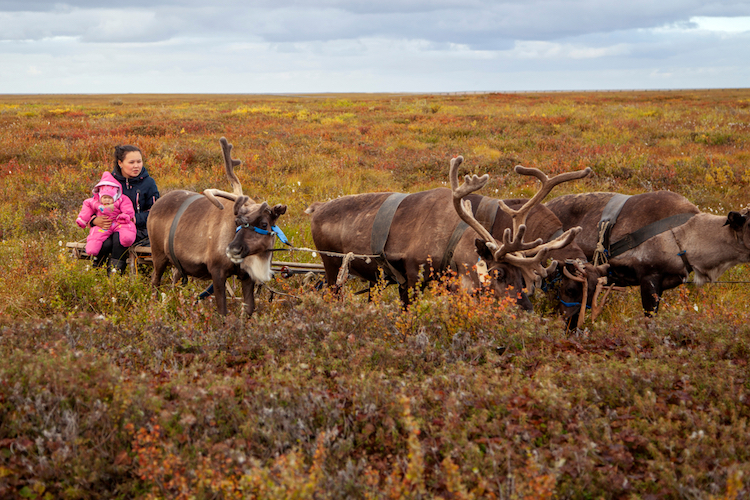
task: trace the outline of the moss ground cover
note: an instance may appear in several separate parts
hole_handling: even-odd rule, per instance
[[[204,283],[152,291],[144,274],[110,277],[69,256],[63,244],[86,236],[72,221],[101,171],[110,169],[114,144],[137,143],[161,190],[226,188],[218,139],[226,135],[243,164],[237,170],[246,193],[290,207],[279,223],[297,247],[313,247],[304,209],[313,201],[375,190],[415,191],[445,185],[450,158],[461,153],[470,172],[493,176],[483,193],[505,198],[531,195],[536,185],[511,171],[519,163],[552,174],[591,166],[595,175],[554,193],[615,190],[630,194],[659,189],[675,190],[709,213],[721,214],[747,206],[750,180],[750,90],[716,91],[449,95],[173,96],[0,96],[0,409],[0,498],[17,498],[747,498],[750,487],[749,376],[750,345],[748,271],[744,265],[733,268],[718,283],[698,289],[688,285],[666,293],[659,317],[644,321],[635,289],[617,296],[586,331],[568,335],[540,295],[534,313],[522,313],[509,303],[445,292],[440,283],[418,295],[409,311],[402,311],[393,290],[387,288],[367,302],[353,282],[338,299],[299,277],[273,281],[251,320],[240,318],[237,302],[226,319],[217,317],[212,302],[194,302]],[[316,263],[312,254],[297,252],[285,258]]]

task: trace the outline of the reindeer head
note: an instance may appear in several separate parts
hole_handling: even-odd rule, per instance
[[[577,234],[581,231],[580,227],[570,229],[551,241],[545,243],[540,239],[530,242],[523,241],[526,231],[526,220],[531,209],[540,202],[556,185],[570,180],[582,178],[590,173],[590,169],[558,175],[550,179],[539,170],[516,166],[515,172],[525,175],[533,175],[543,183],[541,189],[518,210],[511,209],[502,200],[498,200],[499,207],[512,218],[513,227],[505,229],[502,242],[498,242],[473,216],[470,202],[462,199],[469,194],[483,188],[490,176],[465,176],[463,184],[459,185],[458,168],[463,160],[462,156],[451,160],[450,176],[454,207],[458,214],[481,238],[476,241],[477,253],[486,263],[488,270],[495,270],[489,274],[492,289],[499,295],[522,294],[524,285],[532,294],[535,287],[556,268],[557,262],[553,260],[549,267],[544,267],[549,250],[562,248],[571,243]]]
[[[734,211],[729,212],[727,219],[724,225],[729,225],[731,230],[735,233],[737,240],[742,242],[747,249],[750,249],[750,209],[745,208],[738,212]]]
[[[222,148],[226,173],[233,189],[232,193],[216,189],[206,189],[203,193],[220,211],[225,208],[218,198],[223,198],[234,201],[234,216],[235,236],[226,249],[226,255],[234,264],[239,264],[257,281],[268,281],[270,277],[270,251],[274,245],[275,238],[278,234],[285,240],[283,233],[276,225],[277,219],[286,212],[286,205],[276,205],[271,208],[266,202],[256,203],[243,194],[242,187],[234,172],[234,167],[240,165],[242,161],[230,158],[232,147],[223,136],[220,140]]]
[[[471,276],[474,281],[474,288],[483,287],[488,289],[498,298],[510,297],[516,299],[516,304],[523,310],[531,311],[533,306],[524,288],[524,278],[519,268],[502,260],[496,260],[489,243],[482,239],[475,239],[475,245],[477,254],[480,259],[476,266],[476,274]]]
[[[268,252],[274,246],[275,236],[282,234],[276,224],[277,219],[286,212],[286,205],[277,205],[272,208],[265,202],[260,204],[241,202],[241,198],[249,199],[243,195],[235,203],[234,209],[235,215],[236,235],[227,247],[226,252],[228,258],[236,264],[242,263],[245,258],[249,256]]]
[[[609,263],[598,266],[577,259],[575,260],[567,260],[563,265],[558,289],[559,311],[567,323],[578,313],[576,328],[581,328],[585,318],[586,309],[591,308],[592,322],[601,313],[607,297],[612,290],[624,290],[619,287],[607,286]],[[601,291],[605,291],[604,295],[600,299]]]

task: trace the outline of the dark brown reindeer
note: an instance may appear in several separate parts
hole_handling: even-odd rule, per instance
[[[556,282],[554,301],[558,303],[558,311],[566,322],[568,328],[575,326],[580,328],[583,323],[587,306],[592,309],[592,321],[600,313],[609,291],[600,297],[607,276],[608,264],[596,266],[588,262],[584,252],[574,241],[564,240],[564,242],[550,243],[543,250],[553,263],[544,273],[537,273],[533,276],[526,275],[524,278],[527,283],[530,279],[544,280],[546,285]],[[536,169],[519,166],[514,169],[517,173],[536,177],[543,184],[539,191],[530,199],[495,200],[506,217],[499,220],[507,227],[510,223],[515,233],[523,224],[528,227],[525,234],[530,239],[536,238],[544,242],[553,242],[564,232],[561,221],[543,205],[539,204],[552,190],[555,186],[561,183],[582,178],[591,173],[591,169],[561,174],[549,179],[543,172]],[[489,237],[497,238],[497,226],[493,227],[493,233],[481,228],[485,225],[474,222],[471,225],[486,242]],[[491,262],[493,258],[477,240],[477,252],[483,254],[484,261]],[[462,211],[462,219],[469,222],[467,217],[472,218],[470,212]],[[574,231],[573,236],[579,232],[580,228],[570,227],[567,231]],[[468,274],[475,280],[476,266]],[[454,187],[454,200],[463,193],[457,192]],[[458,180],[452,178],[452,186],[457,185]],[[555,270],[554,263],[562,264]],[[482,179],[470,181],[479,184]],[[535,253],[527,251],[526,255]],[[466,184],[470,185],[468,177]],[[457,212],[460,206],[456,205]]]
[[[610,229],[608,240],[600,242],[599,225],[606,208],[616,202],[615,193],[592,193],[562,196],[551,200],[546,204],[562,222],[564,227],[582,226],[583,230],[575,240],[590,260],[594,258],[599,245],[599,253],[608,259],[610,283],[622,286],[640,286],[642,306],[647,317],[657,312],[662,291],[677,287],[688,280],[690,272],[694,272],[693,282],[698,285],[715,281],[727,270],[737,264],[750,261],[750,228],[748,224],[748,210],[732,211],[726,216],[717,216],[704,213],[682,196],[668,191],[658,191],[621,198],[624,202]]]
[[[245,312],[250,316],[255,309],[254,294],[255,284],[271,280],[271,257],[276,235],[274,231],[277,218],[286,212],[286,205],[269,206],[266,202],[256,203],[242,193],[242,187],[233,169],[242,162],[231,158],[232,146],[223,136],[220,140],[223,153],[226,173],[233,189],[232,193],[214,189],[206,189],[203,194],[182,190],[172,191],[161,197],[152,207],[147,223],[154,267],[152,283],[157,288],[168,264],[174,266],[185,280],[187,276],[212,280],[217,310],[222,315],[227,315],[226,292],[226,279],[231,276],[237,276],[241,280]],[[233,211],[225,210],[218,198],[234,201]]]
[[[537,276],[546,276],[550,270],[541,265],[551,248],[563,247],[572,241],[575,231],[570,231],[546,243],[541,241],[527,242],[523,240],[526,226],[520,221],[535,210],[551,213],[540,204],[542,198],[557,184],[577,177],[555,178],[544,195],[536,197],[515,218],[520,222],[514,226],[512,214],[502,211],[497,200],[473,194],[480,186],[472,180],[468,185],[477,188],[460,191],[457,172],[463,158],[458,157],[451,162],[451,177],[456,189],[439,188],[407,195],[398,193],[370,193],[346,196],[323,203],[316,202],[305,211],[311,215],[312,236],[325,268],[327,283],[334,288],[342,263],[341,254],[376,255],[380,258],[351,260],[348,272],[373,283],[380,279],[382,270],[388,280],[399,283],[400,297],[405,305],[409,303],[409,289],[437,278],[452,268],[461,276],[461,284],[470,289],[482,288],[481,279],[475,269],[479,256],[490,258],[487,275],[491,277],[490,286],[497,295],[517,297],[521,308],[531,309],[531,304],[524,291],[524,276],[531,287],[538,281]],[[466,222],[462,224],[454,205],[454,190],[468,200],[480,219],[490,218],[491,233],[501,240],[507,228],[508,232],[505,249],[497,259],[484,243],[475,243],[479,236]],[[581,177],[587,174],[573,173]]]
[[[575,240],[568,245],[550,250],[547,257],[558,262],[558,268],[544,279],[542,288],[556,306],[568,329],[576,327],[581,328],[585,320],[587,308],[591,310],[592,322],[600,314],[609,292],[604,291],[607,280],[609,264],[593,266]],[[526,237],[530,239],[540,238],[547,243],[563,233],[563,225],[555,215],[543,205],[535,205],[528,214]],[[519,209],[529,199],[510,199],[503,202],[512,209]]]

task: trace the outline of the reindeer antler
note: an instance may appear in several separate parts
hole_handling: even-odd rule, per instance
[[[627,291],[626,287],[615,286],[614,284],[606,286],[607,278],[605,275],[597,279],[597,285],[592,302],[592,321],[595,320],[602,311],[605,304],[606,304],[606,300],[611,291]],[[603,289],[607,288],[602,298],[601,304],[598,303],[598,299]]]
[[[465,175],[463,184],[459,185],[458,174],[458,168],[463,161],[463,157],[459,156],[451,160],[449,176],[453,193],[453,204],[460,218],[476,231],[486,242],[496,260],[500,260],[509,253],[535,248],[542,243],[541,238],[530,243],[522,242],[526,229],[525,225],[512,233],[509,227],[504,231],[502,244],[498,243],[491,234],[473,215],[470,201],[462,198],[484,187],[489,179],[489,175],[485,173],[482,177]]]
[[[202,192],[216,207],[222,210],[225,209],[223,205],[216,197],[221,197],[235,202],[238,197],[238,195],[220,190],[216,189],[207,189]]]
[[[576,274],[574,275],[568,271],[567,267],[563,268],[563,274],[572,280],[582,283],[582,297],[580,305],[578,321],[576,326],[579,330],[584,322],[586,309],[588,301],[588,281],[586,275],[586,271],[578,260],[574,262],[576,269]]]
[[[229,143],[225,137],[221,137],[220,140],[224,161],[226,175],[233,189],[232,193],[217,189],[207,189],[202,192],[217,208],[223,210],[224,206],[216,197],[220,197],[234,201],[239,197],[243,196],[242,186],[234,171],[234,167],[239,166],[242,162],[239,160],[231,158],[231,153],[233,146]]]
[[[597,279],[597,285],[593,294],[591,318],[593,322],[602,311],[607,298],[611,291],[626,291],[626,288],[613,285],[606,286],[608,279],[606,276],[602,276]],[[564,274],[569,278],[575,281],[583,283],[583,292],[577,326],[580,329],[584,323],[587,304],[588,286],[587,273],[582,264],[577,260],[573,262],[576,268],[576,275],[571,274],[566,267],[563,270]],[[600,295],[605,288],[607,289],[601,299],[601,304],[598,300]]]
[[[499,245],[486,228],[485,228],[472,216],[471,204],[469,200],[465,200],[466,206],[462,203],[463,198],[469,194],[480,189],[486,184],[489,179],[489,175],[485,174],[481,178],[475,175],[471,176],[466,175],[464,178],[465,183],[459,186],[458,173],[458,169],[463,161],[463,156],[461,156],[451,159],[449,175],[453,197],[453,205],[460,218],[466,222],[471,227],[486,241],[490,249],[494,251],[499,248]]]
[[[450,176],[454,207],[462,220],[475,230],[487,243],[488,248],[492,251],[494,260],[505,260],[520,268],[527,283],[533,291],[534,286],[538,286],[539,282],[557,267],[556,261],[546,268],[542,265],[549,251],[563,247],[571,243],[577,234],[581,233],[582,227],[571,228],[555,239],[544,244],[541,238],[531,242],[522,241],[527,229],[526,220],[532,208],[539,203],[558,184],[587,176],[592,172],[590,168],[580,171],[560,174],[550,179],[538,169],[516,166],[515,171],[520,174],[536,176],[542,183],[542,188],[518,210],[511,209],[501,200],[497,200],[501,209],[510,215],[513,221],[513,228],[505,228],[502,244],[498,243],[487,229],[473,217],[470,200],[462,201],[465,196],[483,187],[489,179],[487,174],[481,177],[475,176],[464,176],[465,183],[459,186],[458,169],[464,158],[460,156],[451,160]]]
[[[225,164],[225,168],[227,176],[233,189],[233,193],[238,196],[242,196],[243,194],[241,183],[234,173],[234,167],[238,166],[242,163],[241,160],[233,159],[231,158],[232,144],[229,144],[225,137],[221,137],[220,140]]]
[[[521,225],[525,224],[529,213],[533,207],[541,202],[552,190],[556,186],[562,183],[583,178],[587,176],[593,171],[590,167],[580,171],[563,173],[550,178],[541,171],[535,168],[529,168],[518,165],[513,169],[517,174],[535,176],[542,184],[541,189],[518,210],[514,210],[509,207],[500,199],[499,204],[502,210],[512,217],[513,223],[513,232],[516,233]]]

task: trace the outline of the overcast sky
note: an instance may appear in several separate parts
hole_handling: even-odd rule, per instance
[[[620,89],[734,88],[750,86],[750,0],[719,1],[705,0],[290,0],[143,0],[114,2],[91,0],[0,0],[0,93],[307,93],[330,92],[431,92]]]

